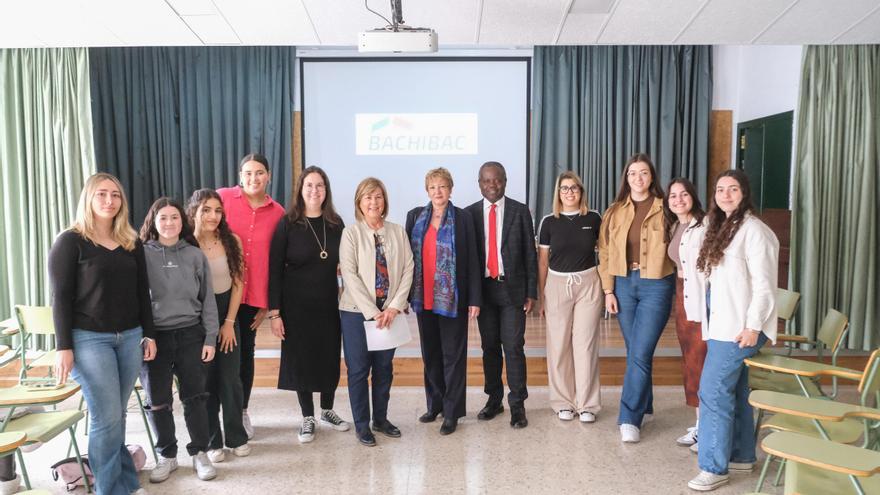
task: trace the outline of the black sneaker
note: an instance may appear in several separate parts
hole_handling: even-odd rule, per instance
[[[337,431],[348,431],[350,428],[350,424],[342,419],[332,410],[323,410],[320,419],[321,424],[325,425],[330,427]]]

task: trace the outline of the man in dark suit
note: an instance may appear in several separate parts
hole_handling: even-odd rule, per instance
[[[482,291],[483,301],[478,319],[482,345],[485,385],[488,401],[478,415],[479,420],[490,420],[503,411],[502,352],[506,359],[507,381],[509,389],[508,401],[511,411],[510,425],[515,428],[525,428],[528,424],[523,401],[528,397],[526,382],[526,366],[524,350],[525,317],[531,310],[537,297],[537,259],[533,223],[530,212],[525,205],[505,196],[506,171],[500,163],[491,161],[483,164],[479,172],[479,186],[484,199],[465,208],[473,218],[477,233],[477,242],[483,277]]]

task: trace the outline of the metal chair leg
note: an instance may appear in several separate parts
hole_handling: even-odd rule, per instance
[[[21,450],[17,448],[16,453],[19,460],[19,465],[21,469],[22,477],[24,481],[26,489],[31,491],[31,486],[29,478],[26,467]]]
[[[773,457],[772,455],[768,454],[765,460],[764,466],[762,468],[755,490],[757,493],[761,493],[762,487],[766,477],[766,475]]]
[[[773,487],[778,487],[779,486],[781,481],[782,475],[786,466],[787,459],[780,459],[780,464],[774,482]]]
[[[75,436],[75,432],[71,426],[68,431],[70,432],[75,454],[76,458],[82,474],[87,493],[92,493],[91,485],[88,478],[87,474],[85,471],[82,459]]]
[[[158,462],[158,457],[157,452],[155,447],[155,443],[152,434],[151,429],[145,410],[143,401],[139,392],[136,388],[134,391],[137,398],[140,410],[144,423],[146,431],[154,459],[157,464]]]
[[[78,410],[82,411],[84,403],[84,396],[81,396],[80,402],[78,408]],[[70,457],[72,448],[73,447],[72,442],[70,442],[67,451],[66,457]],[[77,429],[78,423],[76,423],[72,426],[74,435]],[[88,433],[87,424],[84,425],[86,435]]]

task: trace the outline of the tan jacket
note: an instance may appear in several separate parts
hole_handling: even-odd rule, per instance
[[[632,201],[629,197],[617,208],[609,208],[604,215],[598,240],[599,262],[598,269],[603,290],[609,291],[614,289],[614,276],[627,276],[628,270],[626,259],[626,244],[628,233],[636,210]],[[663,200],[656,197],[641,227],[641,252],[639,257],[640,277],[648,279],[659,279],[674,273],[674,263],[667,257],[667,244],[664,238],[663,211]]]
[[[355,224],[344,228],[340,246],[340,266],[344,287],[339,306],[339,310],[362,313],[365,319],[371,320],[382,310],[391,307],[401,312],[408,307],[408,297],[412,283],[414,264],[410,244],[405,230],[399,225],[388,222],[376,233],[384,237],[386,261],[389,273],[389,289],[384,308],[377,308],[375,293],[376,250],[373,230],[361,220]]]

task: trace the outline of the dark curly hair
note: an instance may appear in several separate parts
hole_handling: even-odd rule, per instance
[[[220,241],[225,251],[230,275],[233,280],[238,284],[243,278],[243,256],[241,247],[231,230],[226,219],[225,209],[217,228]],[[212,199],[216,199],[222,206],[222,200],[216,190],[205,188],[194,191],[187,204],[186,211],[190,223],[195,226],[197,213],[207,200]]]
[[[740,170],[728,170],[719,175],[715,183],[715,189],[721,178],[730,177],[738,182],[742,196],[742,200],[735,211],[728,216],[717,204],[713,198],[711,207],[707,215],[708,221],[705,238],[701,247],[697,263],[697,269],[709,275],[713,267],[718,265],[724,257],[724,251],[735,236],[747,214],[754,212],[754,206],[752,202],[750,186],[746,174]]]
[[[667,244],[671,241],[678,219],[677,215],[670,210],[669,203],[669,193],[673,185],[678,184],[682,185],[687,193],[692,199],[693,204],[690,213],[699,225],[702,222],[706,214],[697,195],[696,188],[689,179],[678,177],[671,180],[666,189],[666,194],[663,201],[664,221],[664,237]]]
[[[139,235],[142,242],[146,242],[152,240],[158,240],[159,235],[155,225],[159,210],[170,206],[176,208],[181,216],[182,228],[179,237],[194,246],[199,248],[199,243],[195,238],[192,227],[182,206],[177,201],[167,197],[160,197],[152,204],[145,217],[144,222],[140,230]]]

